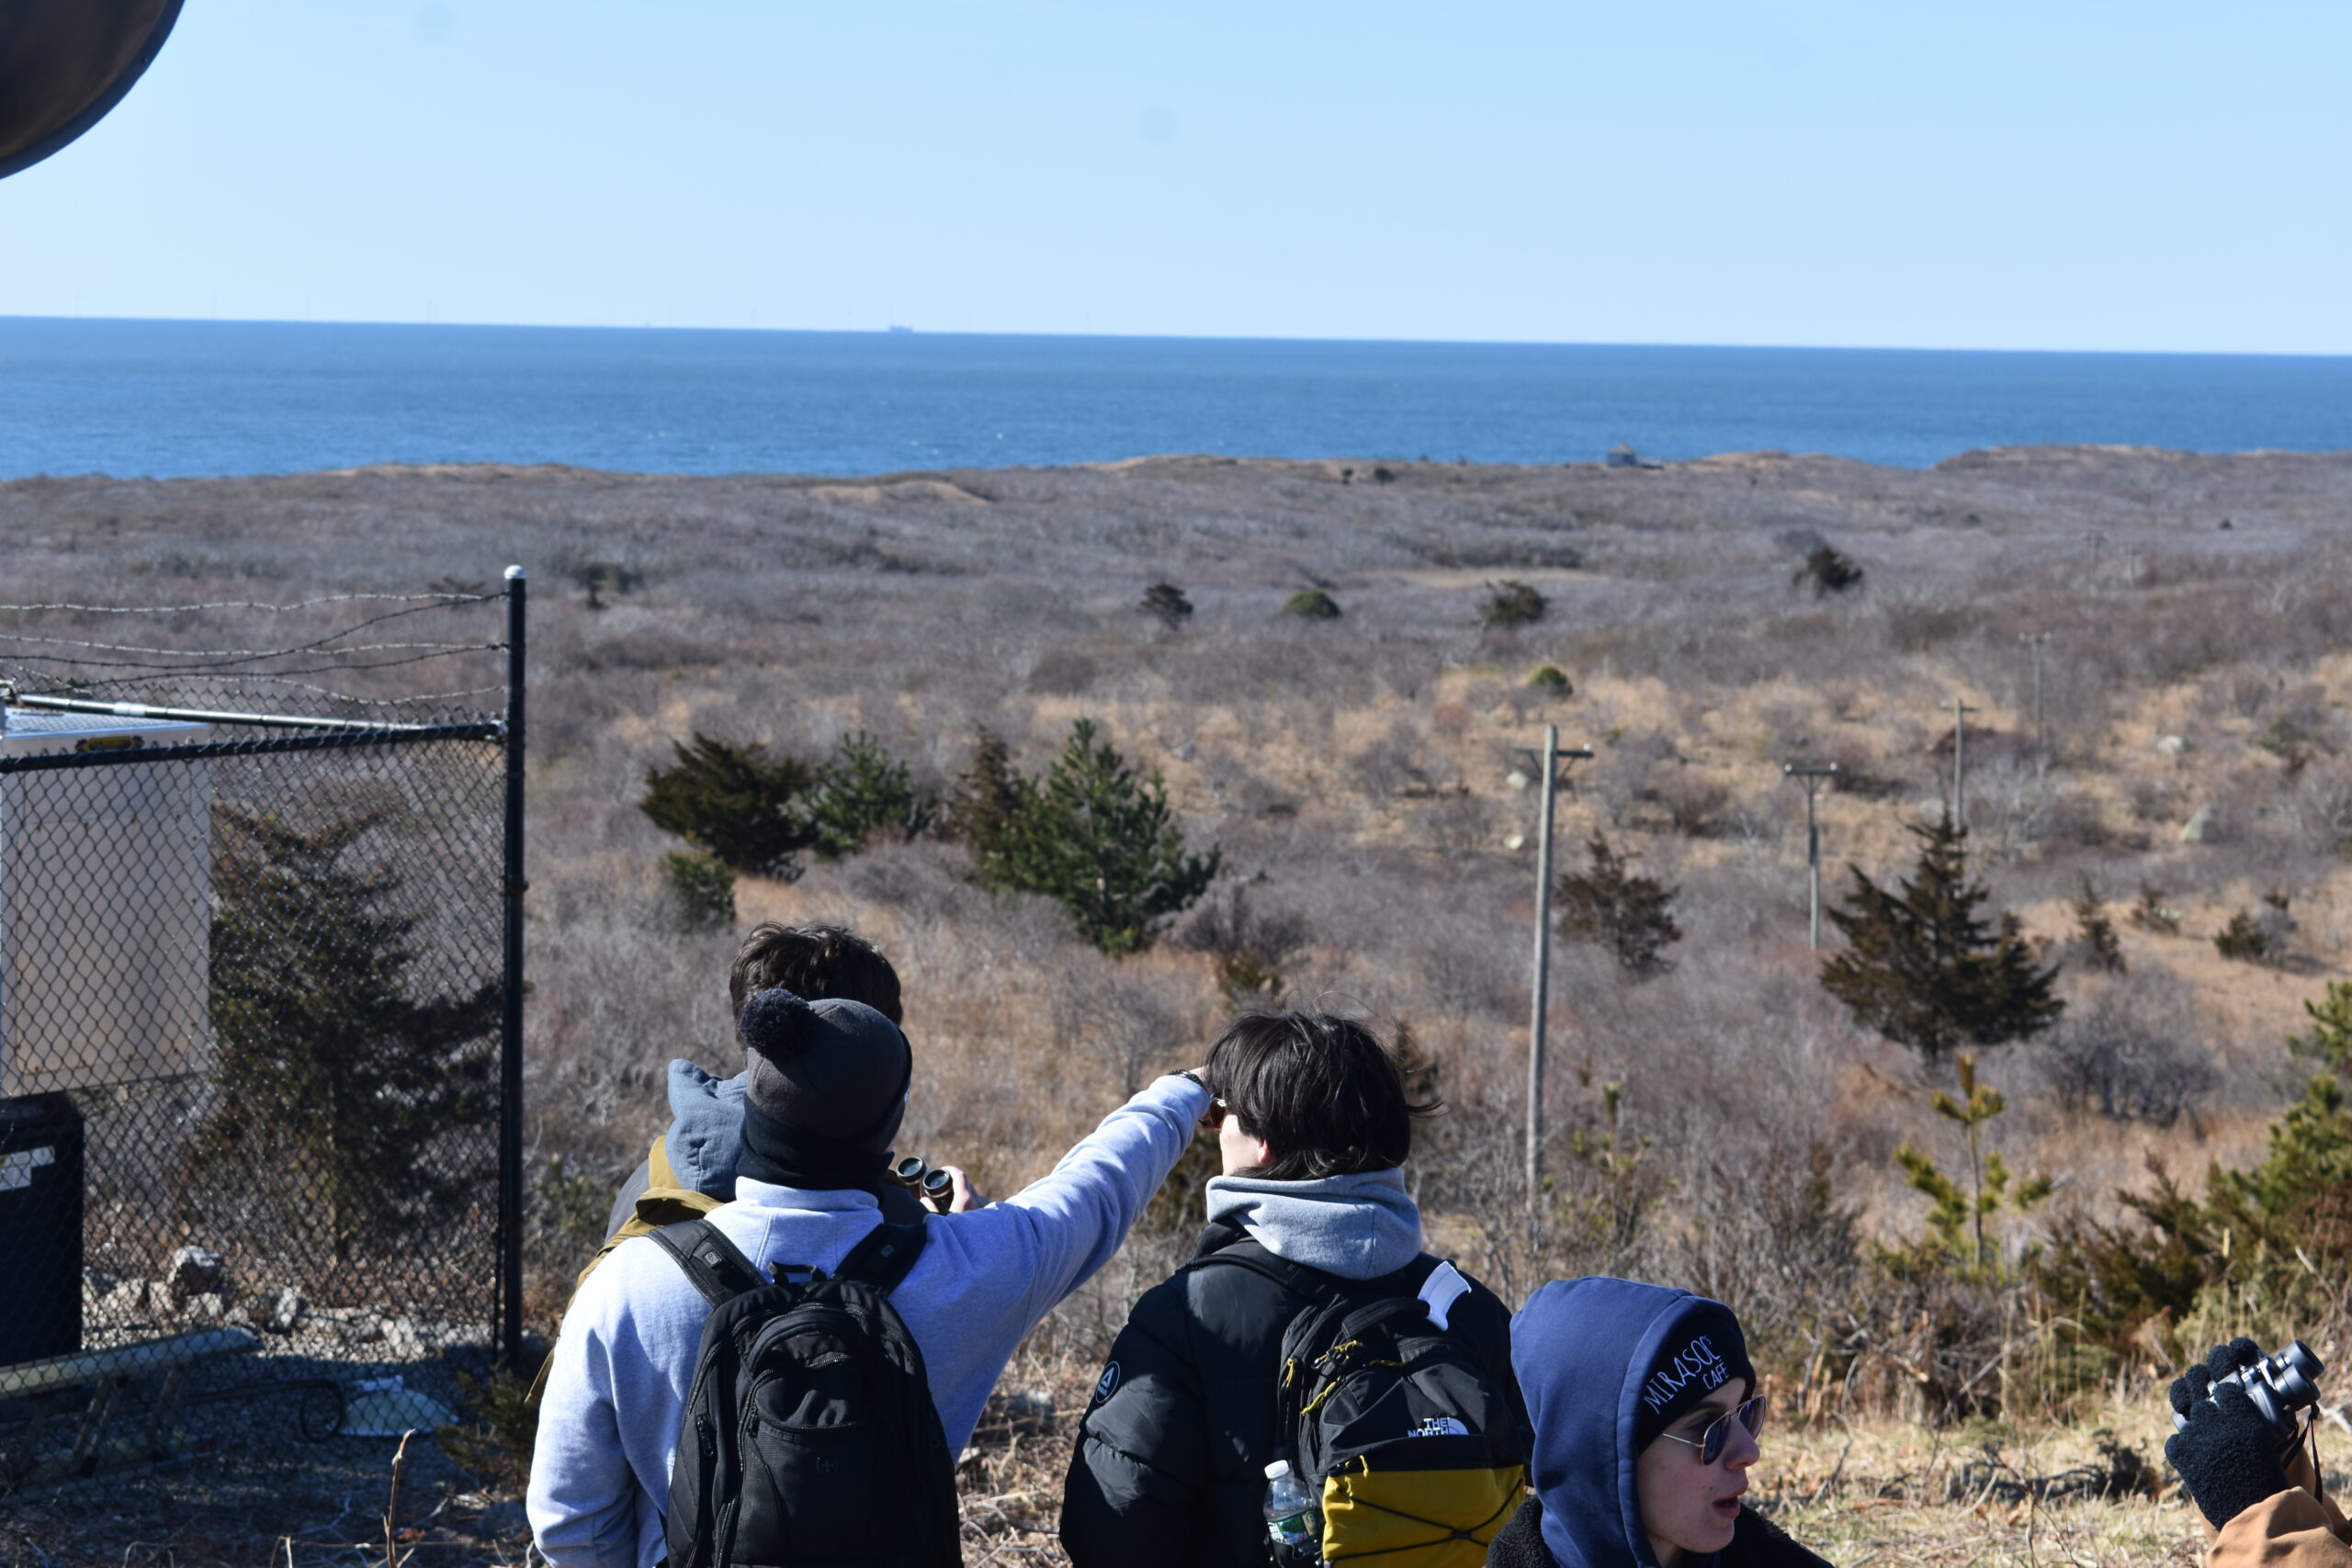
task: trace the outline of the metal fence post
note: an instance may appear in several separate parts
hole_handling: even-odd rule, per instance
[[[504,812],[504,908],[499,1152],[499,1339],[501,1358],[511,1371],[521,1371],[523,1327],[523,1107],[524,991],[525,793],[526,579],[523,566],[514,564],[505,570],[507,608]]]

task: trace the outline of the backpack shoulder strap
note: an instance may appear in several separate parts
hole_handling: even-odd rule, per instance
[[[887,1296],[903,1280],[918,1259],[927,1240],[927,1223],[920,1218],[905,1224],[880,1224],[852,1247],[833,1272],[833,1278],[856,1280],[876,1289]]]
[[[652,1239],[665,1249],[707,1301],[715,1306],[766,1282],[755,1266],[707,1219],[697,1218],[679,1221],[650,1231]]]
[[[1241,1268],[1264,1278],[1294,1294],[1317,1298],[1329,1294],[1340,1281],[1328,1273],[1279,1258],[1253,1240],[1242,1240],[1197,1256],[1181,1267],[1179,1273],[1190,1273],[1220,1265]]]

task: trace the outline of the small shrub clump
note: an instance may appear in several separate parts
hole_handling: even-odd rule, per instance
[[[1195,609],[1181,587],[1165,581],[1152,583],[1146,591],[1137,607],[1157,619],[1170,631],[1175,631],[1193,616]]]
[[[1525,682],[1530,689],[1562,697],[1573,695],[1574,688],[1570,678],[1555,665],[1544,664],[1532,672]]]
[[[2075,948],[2084,967],[2108,974],[2121,974],[2127,969],[2118,934],[2088,874],[2082,879],[2080,895],[2071,906],[2078,925]]]
[[[677,836],[734,873],[791,879],[799,874],[797,856],[813,843],[813,831],[800,803],[819,782],[817,770],[794,757],[770,759],[762,744],[733,744],[696,732],[689,742],[673,742],[674,762],[650,770],[639,808],[655,827]]]
[[[1307,943],[1306,920],[1294,914],[1268,913],[1250,905],[1249,882],[1230,885],[1223,897],[1206,902],[1181,934],[1181,946],[1209,955],[1216,963],[1219,989],[1237,1006],[1278,1007],[1287,984],[1283,971]]]
[[[1509,630],[1543,621],[1548,610],[1548,599],[1532,585],[1513,579],[1489,585],[1489,594],[1481,615],[1482,626],[1490,630]]]
[[[2163,890],[2143,881],[2138,900],[2128,915],[2135,929],[2154,934],[2178,935],[2181,928],[2181,917],[2178,911],[2166,906]]]
[[[2224,959],[2257,964],[2267,962],[2273,955],[2271,938],[2250,910],[2240,908],[2212,939],[2217,953]]]
[[[1342,615],[1341,606],[1327,592],[1319,589],[1309,589],[1292,595],[1281,608],[1283,615],[1306,620],[1317,621],[1337,619]]]
[[[1662,951],[1681,938],[1682,932],[1672,918],[1671,906],[1679,890],[1649,877],[1633,874],[1621,856],[1597,830],[1589,840],[1589,869],[1561,875],[1555,895],[1559,907],[1558,930],[1565,940],[1591,943],[1606,948],[1626,973],[1637,980],[1652,978],[1674,967]]]
[[[875,736],[860,730],[842,742],[837,761],[821,772],[808,808],[810,846],[821,860],[835,860],[856,852],[876,836],[894,835],[909,842],[921,835],[938,815],[936,796],[914,785],[907,763],[892,758]]]
[[[661,874],[673,919],[680,932],[690,935],[731,929],[738,918],[735,900],[736,873],[708,852],[669,852],[662,858]]]
[[[1830,545],[1823,543],[1812,550],[1792,578],[1792,587],[1809,583],[1816,599],[1848,592],[1861,584],[1865,570]]]
[[[689,743],[673,743],[674,763],[650,770],[640,809],[656,827],[683,838],[718,868],[735,874],[797,879],[803,852],[830,862],[856,852],[876,835],[894,832],[910,840],[928,828],[938,811],[935,797],[914,785],[907,764],[891,758],[877,738],[861,730],[843,740],[834,761],[818,766],[790,756],[771,759],[763,745],[736,745],[697,733]],[[679,868],[688,857],[673,857],[680,863],[664,867],[673,895],[683,877],[710,884],[707,868]],[[696,908],[715,908],[708,897],[697,894]],[[731,919],[731,874],[728,886],[729,923]]]

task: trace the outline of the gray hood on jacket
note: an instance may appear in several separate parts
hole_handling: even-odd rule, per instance
[[[742,1145],[742,1121],[749,1072],[722,1079],[684,1059],[669,1063],[668,1095],[673,1119],[665,1139],[665,1150],[672,1168],[685,1187],[707,1196],[731,1200]]]
[[[1420,1252],[1421,1226],[1417,1205],[1407,1191],[1401,1170],[1394,1168],[1297,1182],[1222,1175],[1212,1179],[1207,1187],[1208,1218],[1234,1220],[1277,1258],[1351,1280],[1366,1280],[1391,1273],[1411,1262]]]

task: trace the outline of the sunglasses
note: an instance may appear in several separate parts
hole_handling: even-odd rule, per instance
[[[1711,1465],[1720,1460],[1728,1443],[1732,1424],[1736,1419],[1752,1438],[1759,1435],[1768,1413],[1768,1399],[1764,1396],[1757,1396],[1747,1401],[1710,1424],[1696,1439],[1662,1432],[1658,1436],[1698,1450],[1702,1463]]]
[[[1216,1097],[1200,1118],[1200,1125],[1212,1131],[1219,1130],[1231,1111],[1230,1106],[1222,1097]]]

